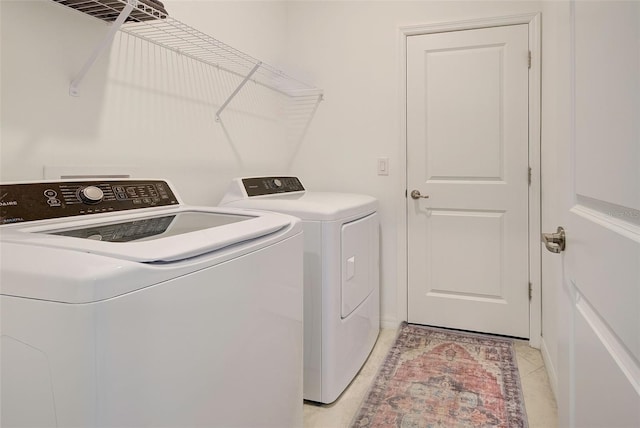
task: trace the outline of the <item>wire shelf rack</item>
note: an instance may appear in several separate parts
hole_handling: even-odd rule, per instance
[[[79,96],[79,87],[84,77],[100,54],[110,45],[116,32],[121,31],[229,73],[242,77],[242,82],[223,104],[216,114],[218,120],[223,110],[248,81],[261,85],[291,97],[301,97],[306,105],[310,96],[318,101],[322,100],[322,90],[288,75],[282,71],[243,52],[168,15],[160,1],[156,0],[52,0],[58,3],[107,22],[111,23],[109,31],[100,45],[96,49],[71,84],[70,93],[75,96]]]

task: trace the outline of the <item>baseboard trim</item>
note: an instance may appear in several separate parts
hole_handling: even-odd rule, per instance
[[[397,329],[401,322],[395,318],[386,318],[381,320],[381,328],[384,329]]]
[[[547,346],[544,337],[542,337],[541,342],[541,353],[552,391],[557,403],[558,396],[557,392],[558,384],[558,379],[557,375],[556,368],[552,360]]]

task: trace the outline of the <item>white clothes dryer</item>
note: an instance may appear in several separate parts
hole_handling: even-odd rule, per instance
[[[358,373],[374,346],[380,330],[379,265],[379,229],[376,198],[357,194],[306,191],[297,177],[251,177],[233,179],[219,205],[226,207],[238,207],[284,213],[298,217],[303,221],[304,239],[304,399],[329,404],[336,400]]]
[[[303,347],[302,228],[299,219],[281,214],[183,205],[168,182],[160,180],[100,180],[1,184],[0,189],[0,248],[2,256],[0,302],[2,426],[79,427],[302,427],[302,357]]]

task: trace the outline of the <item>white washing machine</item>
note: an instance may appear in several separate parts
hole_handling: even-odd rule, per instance
[[[103,180],[4,184],[0,186],[1,316],[1,415],[3,427],[302,427],[302,367],[303,349],[302,226],[297,218],[275,213],[258,213],[240,209],[192,207],[183,204],[167,182],[160,180]]]
[[[363,365],[375,344],[380,330],[379,287],[379,229],[376,199],[366,195],[306,191],[297,177],[253,177],[233,179],[220,205],[227,207],[239,207],[290,214],[303,220],[304,239],[304,399],[328,404],[335,401],[353,379]]]

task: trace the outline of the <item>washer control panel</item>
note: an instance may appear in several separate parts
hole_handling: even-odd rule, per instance
[[[161,180],[113,180],[99,180],[94,181],[67,181],[34,183],[0,184],[0,224],[8,224],[47,219],[121,211],[161,206],[178,205],[179,201],[168,184]]]
[[[243,178],[242,182],[247,195],[248,197],[294,192],[300,192],[305,190],[300,180],[296,177],[255,177],[251,178]]]

